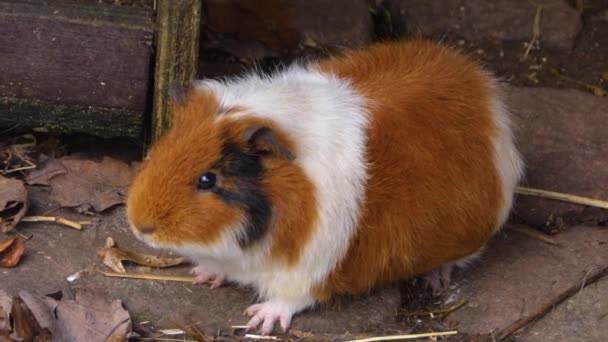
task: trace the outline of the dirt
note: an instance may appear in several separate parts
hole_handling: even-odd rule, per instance
[[[608,263],[608,230],[604,226],[569,226],[554,237],[561,246],[553,246],[506,228],[492,243],[483,257],[469,268],[457,273],[449,290],[439,299],[433,298],[417,279],[378,291],[363,299],[345,299],[337,305],[302,314],[294,319],[292,337],[313,336],[312,340],[343,340],[358,334],[383,335],[408,332],[457,329],[461,335],[446,340],[466,341],[490,334],[532,311],[574,283],[594,266]],[[230,285],[219,289],[177,282],[108,278],[96,273],[87,273],[75,281],[68,281],[67,277],[92,265],[104,267],[95,252],[110,236],[124,249],[147,253],[160,254],[136,240],[129,231],[124,206],[119,205],[100,214],[86,217],[69,209],[56,210],[51,214],[75,220],[91,220],[92,224],[79,231],[51,223],[19,223],[19,232],[30,238],[18,268],[0,269],[0,289],[14,295],[22,288],[39,295],[62,290],[69,299],[77,288],[99,289],[109,300],[122,300],[133,321],[157,328],[177,328],[175,321],[188,325],[195,323],[209,335],[231,331],[228,327],[246,323],[241,311],[254,300],[251,290]],[[466,51],[512,86],[572,88],[590,93],[589,85],[608,88],[601,76],[608,69],[608,0],[584,1],[583,26],[572,51],[548,50],[541,46],[532,49],[527,59],[521,60],[525,49],[523,42],[467,41],[448,35],[440,38],[446,43]],[[520,331],[514,339],[523,341],[601,341],[608,333],[608,279],[602,279],[573,296],[543,318]],[[110,156],[127,161],[138,160],[142,154],[142,142],[133,140],[102,140],[95,137],[38,135],[40,143],[52,144],[48,149],[61,155],[75,153]],[[216,49],[201,52],[201,76],[232,75],[250,67],[250,63]],[[50,199],[48,187],[28,186],[32,203],[31,215],[44,213],[57,207]],[[145,269],[125,262],[128,272],[188,275],[189,266],[162,269]],[[467,303],[448,315],[407,316],[408,312],[451,306],[463,299]],[[268,69],[294,57],[282,56],[257,61]],[[129,1],[105,0],[101,2],[150,7],[151,1]],[[377,38],[386,38],[387,31],[377,19]],[[0,141],[5,141],[13,132],[5,132]],[[315,55],[323,52],[313,49],[304,51]],[[173,256],[165,252],[159,255]],[[92,3],[98,1],[78,0]]]
[[[488,69],[494,71],[503,81],[516,86],[534,86],[578,89],[589,92],[588,86],[599,86],[606,90],[608,81],[600,76],[608,70],[608,8],[608,0],[585,0],[582,14],[583,24],[572,50],[547,49],[538,44],[534,44],[526,59],[523,59],[527,42],[520,41],[514,42],[493,41],[489,40],[467,41],[450,33],[431,38],[440,41],[466,53],[483,64]],[[217,49],[203,49],[200,54],[201,60],[199,74],[205,77],[218,77],[238,74],[252,67],[252,61],[242,59]],[[264,69],[270,70],[277,65],[288,62],[303,55],[312,56],[323,56],[336,50],[325,47],[305,49],[298,51],[297,55],[285,54],[278,57],[271,57],[255,61]],[[388,26],[384,11],[380,8],[376,10],[375,21],[376,40],[396,39],[395,33]]]
[[[555,297],[560,291],[572,285],[595,266],[608,263],[608,229],[600,227],[577,226],[568,229],[554,238],[561,246],[553,246],[507,228],[495,238],[481,259],[468,268],[457,272],[449,290],[438,299],[432,297],[419,280],[410,280],[397,287],[382,288],[366,298],[343,299],[334,305],[296,316],[292,324],[293,334],[312,334],[314,340],[341,340],[360,334],[377,335],[457,329],[462,334],[449,340],[469,340],[476,336],[485,336],[507,325]],[[148,322],[145,326],[157,328],[177,328],[175,321],[188,325],[196,323],[206,334],[213,335],[218,331],[231,332],[230,326],[245,324],[247,319],[241,315],[242,310],[254,301],[251,290],[231,285],[213,290],[206,286],[179,282],[109,278],[96,273],[86,273],[74,281],[67,281],[68,277],[92,265],[105,269],[95,247],[105,246],[106,237],[111,236],[124,249],[170,257],[170,253],[155,251],[136,240],[128,229],[124,207],[119,206],[102,215],[93,217],[76,214],[72,210],[62,209],[53,213],[76,221],[91,220],[92,224],[80,231],[54,224],[42,223],[21,223],[19,232],[29,238],[19,267],[2,270],[2,290],[15,295],[21,288],[40,295],[62,290],[68,300],[77,289],[91,289],[99,292],[109,300],[121,299],[135,323]],[[530,325],[518,334],[518,339],[526,341],[563,340],[597,341],[608,332],[608,325],[602,323],[608,312],[608,278],[584,289],[536,323]],[[30,187],[34,215],[54,208],[46,188]],[[189,266],[160,269],[148,269],[125,263],[128,272],[187,275]],[[407,313],[451,306],[462,300],[467,303],[447,316],[407,316]]]
[[[465,42],[463,48],[472,55],[478,57],[480,61],[490,69],[496,72],[498,76],[512,85],[519,86],[533,86],[563,88],[572,88],[589,91],[583,84],[598,86],[606,88],[608,81],[602,79],[601,74],[608,70],[608,8],[608,1],[599,2],[586,10],[583,15],[584,25],[576,41],[576,45],[572,51],[552,51],[539,48],[533,48],[526,59],[522,60],[526,47],[522,42]],[[450,41],[457,46],[461,46],[461,41],[455,39]],[[575,80],[567,80],[564,76]],[[602,14],[603,13],[604,19],[600,19]]]

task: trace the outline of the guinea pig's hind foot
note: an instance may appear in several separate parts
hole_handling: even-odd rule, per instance
[[[288,303],[277,300],[272,300],[262,303],[252,305],[245,310],[243,315],[253,316],[248,323],[249,329],[254,329],[262,322],[261,333],[263,335],[268,335],[273,331],[275,323],[278,321],[284,333],[289,327],[294,314],[310,306],[315,302],[312,299],[304,298],[300,303]]]
[[[422,277],[426,284],[426,288],[430,287],[432,291],[433,296],[436,297],[448,289],[451,279],[451,273],[453,269],[453,264],[445,264],[422,276]]]
[[[224,279],[224,275],[220,273],[216,273],[210,272],[203,266],[200,265],[193,268],[190,272],[191,274],[195,275],[194,284],[200,284],[209,283],[211,289],[219,288],[223,283]]]
[[[261,331],[262,335],[268,335],[273,331],[275,323],[277,320],[285,333],[290,324],[293,313],[287,308],[282,307],[281,305],[277,305],[270,302],[264,302],[266,303],[255,304],[247,308],[244,313],[252,317],[248,323],[249,329],[256,328],[261,322],[262,324]]]

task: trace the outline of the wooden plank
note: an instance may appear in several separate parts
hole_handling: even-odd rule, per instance
[[[114,137],[118,136],[140,138],[142,131],[143,113],[121,109],[107,108],[91,106],[53,104],[34,100],[0,97],[0,127],[18,130],[26,129],[41,132],[68,133],[86,133],[102,137]]]
[[[169,89],[173,82],[184,86],[192,82],[196,75],[198,62],[201,7],[201,0],[157,0],[157,27],[156,50],[155,79],[151,139],[155,140],[171,125]]]
[[[152,43],[154,30],[153,11],[142,8],[123,7],[108,5],[72,5],[35,1],[1,1],[0,6],[0,83],[0,97],[39,100],[49,104],[89,106],[143,113],[147,109],[152,55]]]

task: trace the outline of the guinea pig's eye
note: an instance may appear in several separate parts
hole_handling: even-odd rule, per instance
[[[216,178],[217,180],[216,174],[212,172],[206,172],[200,176],[198,181],[197,188],[199,190],[208,190],[214,187],[216,183]]]

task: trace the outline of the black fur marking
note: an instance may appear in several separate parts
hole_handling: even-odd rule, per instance
[[[271,208],[270,201],[260,185],[261,178],[264,171],[261,164],[260,156],[245,153],[235,143],[227,143],[223,146],[222,157],[217,164],[217,168],[219,168],[223,177],[232,180],[236,186],[236,190],[229,190],[217,187],[212,191],[229,204],[239,206],[245,210],[247,224],[245,228],[245,235],[239,237],[239,243],[242,247],[246,247],[252,243],[261,239],[266,235],[271,217]]]

